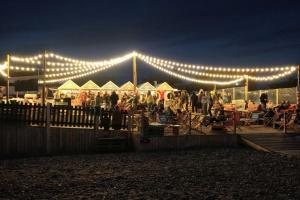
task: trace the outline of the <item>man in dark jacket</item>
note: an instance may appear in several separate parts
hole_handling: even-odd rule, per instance
[[[268,95],[266,93],[262,93],[260,97],[260,101],[263,107],[263,110],[266,110],[266,105],[268,101]]]
[[[196,112],[195,111],[197,112],[197,104],[198,98],[196,94],[194,93],[196,92],[193,92],[190,98],[192,99],[190,99],[192,108],[192,112]]]
[[[111,108],[114,109],[115,109],[115,105],[116,106],[119,99],[119,98],[115,91],[113,91],[110,97]]]

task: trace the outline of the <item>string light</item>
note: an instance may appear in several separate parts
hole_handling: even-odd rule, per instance
[[[6,63],[2,63],[1,65],[0,63],[0,73],[3,77],[7,77],[7,74],[2,70],[5,70],[7,68]]]
[[[238,75],[223,74],[209,73],[201,72],[183,68],[177,68],[177,71],[187,73],[189,74],[203,76],[217,78],[228,78],[233,79],[242,78],[246,76],[251,80],[260,81],[269,81],[281,78],[285,76],[289,75],[296,70],[296,67],[293,66],[293,67],[288,68],[289,70],[282,73],[269,76],[250,76],[246,74]],[[163,67],[165,67],[173,69],[173,66],[171,66],[165,62],[160,62],[158,65],[158,66]],[[152,65],[155,64],[157,64],[152,62],[143,60]],[[236,69],[240,71],[245,71],[245,69]]]
[[[152,62],[156,64],[163,64],[161,63],[167,64],[173,66],[184,68],[191,68],[199,70],[215,71],[219,71],[226,72],[226,71],[231,72],[229,71],[238,72],[259,72],[278,71],[283,71],[290,70],[293,66],[278,67],[274,67],[270,68],[271,67],[259,68],[254,68],[256,69],[250,68],[245,68],[247,67],[239,68],[222,67],[218,67],[199,65],[195,65],[177,62],[169,60],[165,60],[158,58],[146,55],[139,53],[137,53],[137,57],[143,60],[146,60]]]
[[[50,53],[45,55],[49,57],[64,61],[65,62],[69,62],[81,65],[87,65],[98,66],[109,65],[112,61],[116,61],[122,59],[122,57],[115,58],[107,60],[93,61],[88,61],[75,59],[67,57],[62,56],[54,53]],[[128,56],[132,57],[135,53],[136,52],[132,52],[126,55],[124,56]]]
[[[40,54],[38,55],[37,55],[29,57],[24,57],[12,56],[10,57],[11,61],[19,62],[28,63],[37,64],[41,64],[41,61],[38,60],[40,60],[44,57],[42,56],[44,55]]]
[[[249,68],[241,67],[243,68],[218,67],[199,65],[195,65],[177,62],[175,61],[163,59],[142,54],[134,51],[123,56],[114,58],[107,60],[89,61],[70,58],[53,53],[44,54],[47,59],[46,66],[46,78],[50,78],[46,82],[55,82],[84,76],[98,72],[107,69],[133,57],[136,56],[143,61],[156,68],[164,72],[179,78],[199,83],[223,85],[235,83],[240,81],[247,77],[251,80],[258,81],[270,81],[284,77],[296,71],[296,67],[294,66],[271,67],[259,68]],[[25,57],[11,56],[11,61],[28,64],[38,65],[42,65],[43,54],[39,54],[31,57]],[[38,66],[32,67],[20,65],[12,65],[9,69],[19,71],[34,71],[40,69]],[[211,78],[226,79],[231,79],[231,81],[208,81],[182,75],[181,73],[190,74],[194,76],[202,76]],[[0,71],[1,75],[5,76],[4,69],[7,67],[5,63],[1,65]],[[252,73],[261,73],[261,76],[253,76]],[[210,71],[212,72],[205,72]]]
[[[197,79],[189,77],[176,73],[165,68],[159,66],[153,63],[149,62],[145,60],[144,60],[145,62],[154,67],[168,74],[181,79],[193,82],[204,84],[208,84],[223,85],[229,85],[237,83],[245,79],[243,78],[245,77],[237,79],[229,81],[219,82],[221,81],[212,81]]]
[[[10,66],[11,71],[12,70],[23,71],[35,71],[36,69],[37,68],[30,67],[16,66]]]
[[[62,73],[58,73],[54,74],[46,75],[47,78],[50,78],[60,76],[67,76],[63,78],[54,79],[50,79],[46,80],[46,83],[51,83],[63,81],[65,80],[78,78],[82,77],[99,72],[110,68],[114,66],[132,58],[132,53],[128,54],[126,54],[126,55],[109,62],[109,64],[103,67],[92,70],[80,69],[77,71],[66,72]],[[75,74],[78,73],[77,75],[68,76],[68,75],[73,74]],[[88,71],[84,73],[81,73],[85,71]],[[41,84],[41,81],[40,82]]]

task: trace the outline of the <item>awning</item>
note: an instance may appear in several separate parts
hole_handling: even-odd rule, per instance
[[[119,88],[116,84],[111,81],[108,82],[101,87],[100,90],[108,90],[113,91],[114,90],[118,90]]]
[[[90,80],[87,82],[83,85],[82,85],[80,89],[83,90],[100,90],[100,87],[95,83],[91,80]]]
[[[59,87],[58,86],[58,90],[80,90],[80,86],[79,86],[71,80],[69,80],[67,81]]]

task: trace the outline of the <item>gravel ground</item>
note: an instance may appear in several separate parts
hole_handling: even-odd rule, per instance
[[[0,161],[0,199],[176,199],[300,199],[300,158],[289,158],[277,155],[256,152],[248,149],[206,149],[204,150],[169,152],[144,153],[101,154],[97,155],[64,156],[20,159]]]

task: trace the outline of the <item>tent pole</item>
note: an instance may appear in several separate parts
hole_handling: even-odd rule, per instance
[[[136,59],[136,55],[134,51],[133,56],[133,77],[134,91],[136,91],[137,85],[137,72]]]
[[[249,82],[248,76],[246,76],[245,79],[245,85],[244,92],[245,100],[247,101],[248,100],[248,96]]]
[[[46,50],[44,50],[43,61],[43,71],[44,71],[43,75],[43,79],[42,94],[42,105],[45,105],[45,101],[46,97],[45,93],[46,87],[46,81],[45,83],[46,79]]]
[[[299,110],[300,106],[300,67],[298,64],[297,82],[297,107]]]
[[[7,79],[6,94],[6,103],[10,102],[9,101],[9,88],[10,84],[9,79],[10,81],[10,54],[7,54]]]
[[[279,89],[276,89],[276,105],[280,104],[279,103]]]

